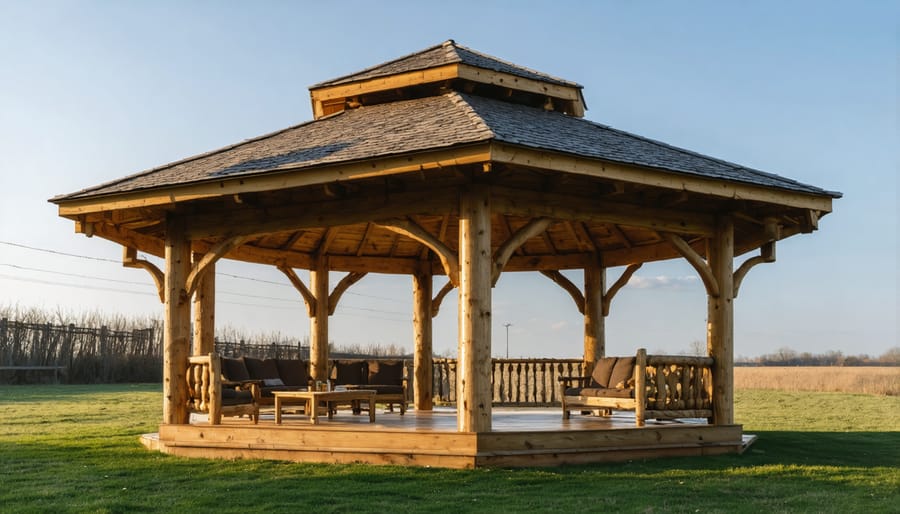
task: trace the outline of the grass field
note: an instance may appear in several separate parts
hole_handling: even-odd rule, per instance
[[[740,389],[770,389],[790,391],[841,392],[900,396],[900,367],[770,367],[735,367],[735,388]]]
[[[688,458],[544,469],[456,470],[284,463],[261,461],[216,461],[176,458],[145,450],[138,443],[139,434],[156,430],[162,405],[159,385],[101,385],[93,386],[0,386],[0,511],[5,512],[436,512],[841,512],[896,512],[900,499],[900,397],[833,393],[738,391],[735,414],[747,431],[759,435],[759,441],[743,456]]]

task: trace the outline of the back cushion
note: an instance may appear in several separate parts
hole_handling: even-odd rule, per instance
[[[600,387],[605,388],[609,387],[610,377],[617,360],[617,357],[606,357],[599,359],[596,363],[592,375],[593,381],[591,385],[593,387]]]
[[[263,360],[258,358],[244,357],[244,362],[251,379],[256,380],[261,380],[279,378],[279,374],[276,363],[274,359],[267,359]]]
[[[242,358],[222,358],[222,372],[226,380],[233,381],[241,381],[250,380],[250,376]]]
[[[354,384],[367,384],[366,361],[349,361],[339,360],[334,362],[334,374],[335,384],[339,385]]]
[[[279,375],[285,385],[292,386],[308,386],[309,370],[308,362],[300,360],[288,359],[277,359],[276,363]]]
[[[618,358],[609,380],[608,388],[629,388],[633,386],[629,381],[634,375],[634,367],[636,359],[635,357],[622,357]]]
[[[369,361],[368,366],[368,385],[402,385],[404,369],[402,361]]]

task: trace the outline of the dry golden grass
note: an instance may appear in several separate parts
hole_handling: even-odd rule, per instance
[[[735,389],[770,389],[788,391],[808,391],[857,393],[896,396],[900,395],[900,367],[735,367]]]

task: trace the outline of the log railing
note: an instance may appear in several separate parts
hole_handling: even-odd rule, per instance
[[[581,375],[583,371],[583,362],[579,359],[492,359],[492,376],[493,404],[499,406],[546,406],[559,404],[558,377],[562,376]],[[438,358],[433,360],[434,378],[434,403],[443,405],[456,403],[457,363],[455,359]]]
[[[714,360],[710,357],[659,355],[646,355],[646,401],[643,415],[644,419],[667,418],[710,417],[713,381],[711,372]]]

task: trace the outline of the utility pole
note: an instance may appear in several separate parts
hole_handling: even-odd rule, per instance
[[[506,359],[509,359],[509,327],[513,325],[512,324],[508,322],[504,324],[504,325],[506,329]]]

